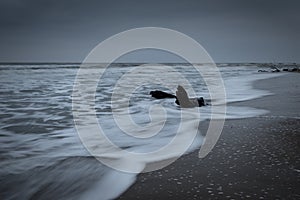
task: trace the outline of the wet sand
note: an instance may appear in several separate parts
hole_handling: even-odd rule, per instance
[[[258,99],[231,104],[237,106],[251,106],[257,108],[269,110],[270,112],[261,116],[246,119],[230,120],[226,120],[224,128],[220,138],[213,150],[203,159],[198,158],[198,150],[182,157],[172,164],[165,168],[154,172],[140,174],[135,184],[130,187],[119,199],[300,199],[300,90],[300,73],[287,73],[286,75],[266,80],[258,81],[254,83],[254,87],[260,89],[268,90],[275,94]],[[200,129],[205,130],[207,126],[207,122],[203,122]]]

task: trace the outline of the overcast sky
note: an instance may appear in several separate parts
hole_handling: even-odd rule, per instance
[[[0,62],[81,62],[98,43],[113,35],[131,28],[153,26],[169,28],[185,33],[200,43],[216,62],[300,62],[300,1],[284,0],[280,1],[274,0],[209,0],[181,1],[169,0],[165,1],[143,0],[104,1],[62,0],[58,1],[46,0],[0,0]]]

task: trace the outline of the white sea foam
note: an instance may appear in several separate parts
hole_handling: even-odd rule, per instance
[[[116,198],[125,191],[126,191],[129,186],[135,182],[136,178],[136,174],[132,173],[121,172],[116,170],[109,170],[109,171],[105,173],[103,177],[90,188],[81,195],[80,195],[79,199],[82,200],[87,200],[85,199],[91,200],[108,199],[112,199]],[[128,163],[128,160],[124,159],[126,160],[120,160],[120,164],[123,165],[130,165],[133,163]],[[141,165],[139,166],[135,166],[137,167],[142,171],[145,166]]]

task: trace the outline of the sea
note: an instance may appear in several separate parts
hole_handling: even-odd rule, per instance
[[[135,181],[138,174],[143,172],[146,166],[160,161],[178,157],[200,149],[206,137],[205,133],[200,133],[198,129],[202,121],[208,121],[212,119],[212,105],[217,104],[218,99],[213,99],[211,92],[207,83],[211,83],[209,74],[200,73],[191,65],[179,63],[165,64],[148,64],[114,63],[109,65],[99,64],[91,64],[83,69],[88,72],[85,76],[78,75],[83,66],[76,63],[16,64],[0,64],[0,190],[0,199],[112,199],[116,198],[129,188]],[[217,69],[220,74],[221,80],[214,85],[224,87],[226,112],[216,116],[226,119],[234,119],[254,117],[264,114],[270,111],[248,107],[237,107],[229,104],[233,102],[246,101],[272,94],[268,91],[259,90],[252,87],[254,81],[275,77],[281,73],[272,73],[269,65],[243,63],[227,64],[217,64]],[[155,99],[148,93],[153,90],[159,90],[175,94],[177,85],[183,85],[191,97],[204,97],[208,105],[200,108],[191,108],[194,113],[182,121],[182,109],[176,104],[174,99]],[[92,100],[92,112],[81,115],[77,108],[78,102],[74,101],[75,96],[79,94],[75,84],[80,85],[90,82],[97,85],[91,90],[87,86],[82,99]],[[187,149],[179,148],[181,142],[185,140],[185,135],[191,132],[196,133]],[[86,119],[81,121],[79,117],[89,115],[97,121],[99,130],[94,127],[90,127]],[[176,136],[181,138],[175,142],[179,149],[172,147],[166,151],[159,151],[171,143]],[[117,154],[111,153],[112,146],[129,154]],[[125,156],[139,154],[139,159],[128,160]],[[134,167],[133,172],[128,167],[128,163]],[[151,151],[160,153],[147,156]],[[86,140],[93,141],[93,145],[87,144]],[[270,72],[258,72],[261,68]],[[109,159],[113,160],[112,164],[105,162]],[[106,137],[97,137],[101,133]],[[190,121],[196,122],[189,126]],[[80,80],[83,76],[86,82]],[[90,95],[87,91],[93,91]]]

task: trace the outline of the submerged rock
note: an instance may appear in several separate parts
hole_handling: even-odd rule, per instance
[[[281,69],[274,66],[272,66],[270,70],[260,69],[259,68],[258,72],[282,72],[280,71],[287,72],[300,72],[300,69],[297,67],[291,68],[291,66],[284,68]]]
[[[290,70],[293,72],[299,72],[299,69],[298,68],[294,68]]]
[[[270,71],[264,70],[258,70],[258,72],[268,72]]]

